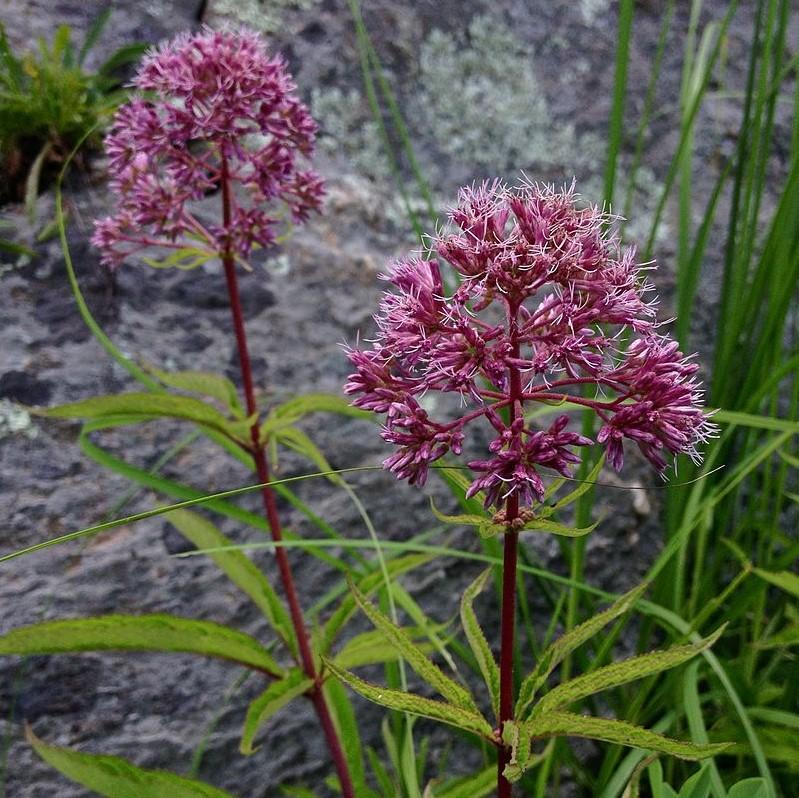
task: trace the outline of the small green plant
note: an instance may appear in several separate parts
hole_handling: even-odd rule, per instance
[[[6,200],[24,197],[29,208],[36,198],[43,171],[47,166],[62,163],[71,150],[91,131],[98,130],[102,121],[125,97],[115,70],[142,54],[144,45],[131,45],[119,49],[94,72],[87,71],[84,63],[100,36],[110,16],[110,8],[96,19],[79,49],[72,41],[72,31],[68,25],[59,26],[50,44],[39,38],[37,50],[18,57],[13,51],[4,27],[0,23],[0,172]],[[97,143],[97,136],[90,135],[87,144]]]

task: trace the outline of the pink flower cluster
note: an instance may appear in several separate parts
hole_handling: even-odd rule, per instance
[[[269,58],[262,37],[252,32],[213,31],[207,28],[198,34],[182,34],[147,54],[132,84],[142,92],[118,110],[105,142],[113,190],[117,196],[115,214],[97,222],[93,242],[102,251],[104,263],[115,267],[131,254],[155,246],[220,254],[229,251],[246,260],[255,244],[266,247],[273,243],[281,220],[276,206],[283,205],[295,221],[304,221],[310,211],[319,209],[323,194],[323,181],[314,171],[301,168],[302,159],[312,154],[317,124],[295,94],[296,88],[281,57]],[[232,196],[233,213],[220,225],[203,225],[189,209],[189,203],[219,190],[225,182],[243,187]]]
[[[387,415],[382,437],[398,449],[383,465],[412,484],[424,484],[430,464],[450,451],[460,454],[466,425],[484,418],[494,430],[489,457],[467,463],[476,476],[468,495],[485,492],[485,505],[498,507],[513,494],[526,507],[545,494],[541,468],[571,476],[571,466],[580,460],[573,448],[595,442],[567,429],[570,417],[561,414],[547,429],[534,429],[524,413],[531,403],[569,403],[593,409],[601,423],[596,441],[605,446],[609,462],[617,470],[623,465],[623,438],[635,441],[646,458],[662,473],[669,455],[683,452],[697,460],[697,445],[716,433],[701,408],[701,392],[694,376],[698,366],[679,352],[676,342],[656,332],[654,302],[645,298],[652,291],[631,249],[622,249],[616,236],[608,232],[612,218],[594,207],[580,208],[573,189],[560,191],[528,183],[510,189],[499,181],[461,190],[458,205],[448,214],[453,227],[430,240],[435,259],[410,258],[393,264],[386,278],[396,289],[385,293],[377,316],[378,334],[370,349],[348,348],[348,357],[356,369],[344,387],[356,406]],[[453,421],[434,421],[420,403],[428,392],[458,393],[465,410]],[[448,296],[439,271],[443,261],[459,273],[458,287]]]

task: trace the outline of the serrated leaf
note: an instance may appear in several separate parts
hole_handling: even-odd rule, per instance
[[[767,798],[768,792],[766,782],[760,778],[750,778],[739,782],[732,786],[728,791],[727,798]]]
[[[373,630],[355,636],[349,640],[335,656],[333,660],[340,668],[349,669],[366,665],[383,663],[395,661],[401,657],[395,646],[387,642],[384,633],[379,630]],[[431,643],[418,644],[423,651],[430,651],[432,647]],[[415,629],[412,635],[416,637],[425,633]]]
[[[512,783],[518,781],[529,767],[532,756],[532,738],[528,724],[515,722],[510,723],[506,722],[503,727],[503,742],[511,747],[511,756],[503,771],[504,777]]]
[[[457,779],[439,788],[432,788],[433,798],[484,798],[496,790],[496,767],[492,765],[473,775]]]
[[[128,650],[190,653],[222,658],[278,676],[284,671],[257,640],[247,634],[213,622],[188,619],[165,614],[153,614],[140,616],[112,615],[81,619],[48,621],[12,630],[0,637],[0,655],[49,654],[112,650]]]
[[[657,651],[610,664],[561,684],[555,687],[543,696],[533,709],[531,717],[546,716],[549,712],[569,705],[595,693],[671,669],[689,660],[714,644],[724,630],[723,626],[713,634],[697,643],[678,646],[662,651]]]
[[[510,746],[515,739],[522,739],[520,735],[516,737],[515,725],[525,726],[524,739],[535,739],[566,736],[593,739],[611,743],[655,751],[689,760],[701,760],[721,753],[730,748],[730,744],[724,743],[699,745],[671,739],[660,734],[624,721],[586,716],[563,712],[552,712],[530,721],[507,721],[503,727],[503,741]],[[511,775],[517,775],[514,769]]]
[[[448,515],[439,511],[435,505],[433,498],[430,497],[431,510],[434,516],[440,521],[447,524],[454,525],[476,526],[480,527],[487,523],[491,523],[491,519],[483,515],[465,514]]]
[[[253,746],[254,739],[261,727],[279,710],[295,698],[304,694],[313,686],[314,682],[299,668],[292,668],[284,677],[273,682],[255,699],[249,705],[243,726],[240,747],[240,752],[245,755],[250,755],[258,749]]]
[[[320,649],[321,653],[327,653],[339,632],[356,611],[357,605],[353,593],[349,591],[342,599],[338,607],[327,621],[320,636]],[[386,567],[389,577],[394,578],[423,564],[430,561],[432,555],[422,554],[413,554],[386,560]],[[369,595],[385,583],[381,568],[377,567],[373,571],[361,578],[357,583],[358,590],[364,595]]]
[[[585,536],[591,533],[598,525],[598,521],[586,527],[578,528],[556,522],[550,519],[538,517],[529,522],[518,531],[522,532],[535,531],[543,532],[569,538],[577,538]]]
[[[445,723],[489,739],[493,739],[493,732],[489,723],[479,714],[454,705],[422,697],[411,693],[387,688],[367,682],[361,679],[351,672],[340,669],[332,662],[325,659],[325,664],[335,676],[365,698],[384,707],[425,717]]]
[[[123,416],[136,423],[158,417],[167,417],[188,420],[221,432],[249,444],[251,422],[247,420],[230,420],[214,407],[200,400],[190,397],[167,394],[158,394],[150,392],[134,392],[110,396],[101,396],[42,410],[33,411],[45,416],[55,418],[98,419]]]
[[[490,519],[484,519],[482,523],[478,526],[477,531],[481,539],[489,539],[506,532],[507,527],[503,524],[495,523]]]
[[[515,710],[515,717],[524,718],[534,698],[552,672],[565,657],[594,636],[608,624],[628,611],[644,593],[649,584],[643,583],[621,596],[609,607],[576,627],[553,642],[540,656],[536,668],[522,683]]]
[[[283,603],[267,578],[243,551],[232,549],[222,551],[211,551],[208,555],[214,562],[259,608],[273,629],[296,655],[297,647],[291,619]],[[166,517],[179,532],[199,549],[227,549],[232,546],[232,541],[220,532],[215,525],[204,517],[192,511],[179,509],[169,512]]]
[[[26,730],[26,738],[39,756],[54,768],[72,780],[95,792],[110,798],[176,798],[234,798],[231,794],[207,784],[163,771],[142,769],[119,757],[81,753],[70,749],[48,745],[34,735],[29,726]]]
[[[473,603],[475,599],[484,588],[491,574],[492,569],[488,568],[479,575],[466,589],[461,600],[460,612],[461,620],[466,636],[479,668],[488,689],[492,707],[498,717],[500,687],[499,668],[486,638],[480,626],[473,608]]]
[[[449,677],[434,663],[425,654],[414,642],[407,630],[397,626],[374,606],[354,585],[349,585],[358,605],[378,630],[379,629],[419,676],[451,703],[468,711],[480,714],[472,697],[466,689]]]
[[[160,380],[164,385],[191,393],[196,393],[216,399],[224,404],[236,417],[243,418],[245,414],[239,401],[235,385],[225,376],[206,371],[187,370],[176,372],[167,371],[152,367],[146,369]]]

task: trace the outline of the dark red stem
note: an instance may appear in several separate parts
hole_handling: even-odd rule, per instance
[[[511,531],[511,525],[519,515],[519,502],[518,493],[514,492],[506,500],[506,519],[507,529],[504,538],[503,569],[503,585],[501,615],[499,731],[501,737],[505,721],[513,720],[513,664],[516,611],[516,583],[518,540],[518,533]],[[520,370],[514,366],[509,366],[510,408],[510,422],[511,426],[521,411],[522,391]],[[503,772],[510,759],[511,753],[510,747],[501,742],[498,749],[497,798],[510,798],[512,789],[509,781],[504,777]],[[520,350],[517,327],[518,306],[510,305],[509,310],[509,336],[513,349],[513,358],[518,359]]]
[[[343,796],[347,798],[355,798],[354,788],[342,746],[322,690],[322,683],[314,663],[310,642],[287,553],[283,546],[276,546],[275,555],[298,646],[301,664],[304,672],[314,683],[309,695],[322,727],[339,779]],[[251,416],[258,413],[242,308],[238,289],[234,256],[228,247],[222,258],[239,357],[247,413]],[[258,416],[251,428],[252,452],[259,481],[267,484],[270,480],[270,473],[264,445],[260,438]],[[261,491],[265,513],[273,540],[277,543],[283,540],[282,529],[273,490],[266,485]],[[224,226],[229,229],[232,211],[232,199],[227,164],[223,156],[221,174]]]

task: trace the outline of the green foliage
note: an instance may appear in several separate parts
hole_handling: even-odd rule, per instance
[[[250,755],[258,749],[253,746],[254,739],[260,728],[278,711],[295,698],[308,692],[313,686],[313,681],[309,679],[300,668],[292,668],[288,673],[273,682],[249,705],[243,728],[240,748],[241,754]]]
[[[463,628],[470,647],[477,661],[480,672],[488,689],[492,708],[497,718],[499,714],[500,679],[498,666],[487,640],[480,626],[473,608],[474,600],[484,588],[491,574],[491,568],[484,571],[468,586],[463,595],[461,602],[460,615]]]
[[[80,753],[70,749],[48,745],[39,739],[28,729],[27,740],[42,759],[69,778],[93,791],[109,798],[163,798],[168,795],[172,798],[234,798],[229,793],[201,782],[174,775],[168,772],[142,769],[119,757]]]
[[[279,676],[283,671],[268,652],[251,636],[213,622],[187,619],[164,614],[151,614],[141,616],[109,615],[92,618],[47,621],[12,630],[0,637],[0,655],[20,655],[70,653],[113,650],[179,652],[222,658],[262,671],[273,676]]]
[[[516,746],[513,755],[514,764],[506,770],[505,775],[512,782],[520,778],[530,758],[530,748],[532,740],[556,736],[574,736],[651,750],[688,760],[697,760],[719,755],[731,746],[727,743],[699,745],[667,738],[660,734],[624,721],[592,717],[563,712],[550,712],[530,721],[508,721],[503,728],[503,740],[509,745]]]
[[[542,689],[551,673],[568,655],[600,632],[604,627],[630,610],[637,600],[641,598],[647,587],[645,582],[622,596],[607,609],[595,615],[557,639],[539,656],[535,667],[522,683],[515,709],[515,716],[520,717],[525,716],[537,693]]]
[[[272,628],[291,650],[296,653],[297,645],[290,617],[283,603],[269,581],[258,567],[242,551],[230,549],[232,542],[226,537],[209,521],[202,516],[188,510],[173,510],[167,516],[168,520],[182,535],[199,549],[211,549],[209,556],[227,577],[244,592],[262,612]],[[220,551],[213,549],[226,549]]]
[[[422,679],[436,690],[453,705],[469,712],[478,712],[474,699],[467,690],[442,672],[413,641],[412,636],[408,631],[396,625],[377,609],[351,583],[350,587],[356,602],[362,611]]]
[[[220,433],[246,444],[250,441],[251,420],[238,418],[230,419],[210,404],[194,398],[175,394],[156,394],[144,392],[134,392],[125,394],[97,397],[42,410],[35,411],[42,415],[53,418],[72,419],[124,419],[133,424],[157,418],[174,418],[193,422],[204,428]]]
[[[493,740],[494,733],[489,723],[478,713],[453,704],[430,699],[403,691],[391,689],[370,683],[345,670],[339,669],[331,660],[325,660],[326,667],[338,678],[362,696],[384,707],[432,719],[478,735],[488,740]]]
[[[723,628],[697,643],[673,647],[665,651],[658,651],[610,664],[561,684],[548,691],[533,708],[530,717],[535,718],[541,715],[546,715],[553,710],[561,709],[597,692],[644,678],[681,665],[714,644],[722,634]]]
[[[431,787],[425,793],[424,798],[460,798],[482,798],[491,794],[496,788],[496,768],[491,766],[474,775],[461,778],[437,787]]]
[[[37,51],[18,56],[12,50],[5,30],[0,24],[0,172],[9,182],[26,182],[26,202],[30,207],[37,193],[43,167],[46,162],[61,162],[89,131],[94,131],[124,97],[115,73],[118,68],[140,56],[145,47],[134,45],[119,49],[95,72],[85,70],[85,60],[100,36],[111,12],[106,10],[97,19],[79,49],[73,42],[71,29],[65,25],[60,26],[49,44],[40,38]]]

